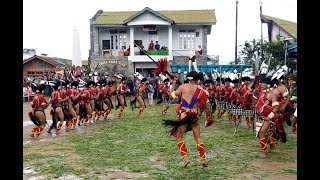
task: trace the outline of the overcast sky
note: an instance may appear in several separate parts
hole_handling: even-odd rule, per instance
[[[235,51],[235,46],[236,0],[196,0],[192,1],[164,0],[123,0],[119,1],[103,0],[88,0],[84,1],[74,0],[23,0],[23,48],[35,48],[38,55],[45,53],[52,57],[56,57],[68,59],[72,59],[73,33],[75,25],[79,32],[80,39],[81,59],[87,61],[90,47],[90,36],[89,21],[99,9],[106,11],[139,11],[146,7],[156,10],[181,10],[204,9],[215,9],[215,13],[217,21],[212,27],[211,35],[208,36],[208,55],[219,55],[221,64],[234,61]],[[238,47],[247,40],[258,39],[261,35],[259,11],[260,0],[238,0]],[[297,0],[261,0],[263,14],[295,22],[297,22]],[[263,31],[263,37],[267,38],[267,28],[264,24]]]

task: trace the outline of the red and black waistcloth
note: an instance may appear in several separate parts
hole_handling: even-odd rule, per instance
[[[192,130],[192,124],[194,124],[198,119],[199,121],[199,113],[197,108],[194,108],[195,104],[197,104],[198,108],[200,108],[204,106],[207,102],[208,98],[208,93],[201,87],[199,85],[193,96],[192,100],[190,104],[182,98],[181,99],[181,107],[180,105],[177,107],[176,112],[178,112],[179,116],[178,116],[177,120],[163,120],[162,122],[165,126],[170,127],[169,131],[171,135],[174,135],[177,131],[180,126],[183,125],[187,124],[187,127],[185,133]],[[185,113],[187,117],[180,119],[181,113]]]

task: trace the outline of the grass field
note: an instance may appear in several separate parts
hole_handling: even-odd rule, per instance
[[[188,132],[184,137],[191,163],[185,168],[181,168],[183,160],[177,147],[177,143],[172,136],[166,134],[168,129],[161,124],[162,117],[161,112],[161,107],[153,106],[148,106],[140,118],[135,117],[139,110],[135,109],[134,116],[129,107],[125,108],[122,121],[116,119],[105,121],[93,131],[80,134],[72,134],[51,140],[33,144],[24,145],[23,165],[34,169],[38,175],[42,175],[48,179],[55,179],[67,175],[73,175],[81,179],[197,179],[297,179],[297,146],[296,135],[291,134],[290,127],[286,126],[288,142],[280,145],[265,159],[260,159],[258,156],[261,151],[258,139],[253,131],[244,126],[239,127],[237,133],[233,134],[235,126],[225,120],[219,121],[215,120],[214,126],[206,128],[203,127],[205,120],[203,116],[201,120],[201,134],[205,147],[208,167],[204,168],[200,166],[199,155],[192,132]],[[167,119],[176,119],[175,111],[176,105],[172,105],[168,113]],[[116,113],[113,109],[112,116],[116,117]]]

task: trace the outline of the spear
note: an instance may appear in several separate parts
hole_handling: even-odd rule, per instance
[[[174,76],[170,73],[167,71],[167,64],[168,62],[166,58],[162,58],[157,61],[159,62],[156,62],[153,58],[148,55],[146,51],[141,48],[140,46],[135,43],[134,43],[139,49],[145,53],[145,55],[146,55],[159,67],[152,73],[156,74],[154,73],[160,72],[165,73],[172,79],[174,79]],[[183,83],[177,78],[177,84],[180,85]]]

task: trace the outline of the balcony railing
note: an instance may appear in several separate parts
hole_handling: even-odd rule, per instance
[[[168,50],[148,50],[147,53],[149,55],[162,55],[160,56],[167,55],[165,56],[169,55]]]

